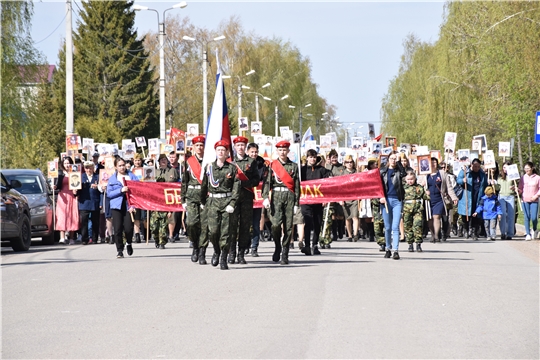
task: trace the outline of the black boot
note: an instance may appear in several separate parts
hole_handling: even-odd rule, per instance
[[[227,263],[227,253],[226,251],[222,251],[220,258],[220,262],[219,262],[221,271],[222,270],[227,270],[229,269]]]
[[[231,243],[231,247],[228,254],[228,258],[227,262],[230,264],[235,264],[236,256],[236,246],[234,247],[233,248]]]
[[[273,254],[272,260],[275,262],[279,262],[280,260],[280,255],[282,251],[282,247],[280,241],[278,240],[274,240],[275,246],[275,250]]]
[[[410,244],[409,245],[408,251],[410,252],[414,252],[414,247],[412,243]]]
[[[387,249],[385,249],[385,244],[381,244],[379,248],[380,253],[381,252],[383,252]]]
[[[317,245],[314,245],[312,249],[313,256],[314,255],[319,255],[322,253],[319,250]]]
[[[199,248],[195,246],[194,245],[191,257],[191,261],[195,263],[198,262],[199,252]]]
[[[206,248],[202,247],[203,248],[199,248],[198,259],[200,265],[206,265],[207,263],[206,259],[205,258]]]
[[[238,252],[238,263],[241,264],[247,264],[246,260],[245,259],[245,252],[243,248],[240,248]]]
[[[309,247],[309,242],[307,245],[302,248],[301,252],[308,256],[312,255],[310,245]]]
[[[421,247],[421,243],[417,243],[417,252],[423,252],[423,251]]]
[[[141,243],[141,238],[139,233],[136,233],[135,236],[135,243]]]
[[[221,253],[219,249],[214,249],[214,253],[211,260],[211,265],[215,267],[219,264],[220,255]]]
[[[281,262],[280,264],[283,265],[288,265],[289,263],[288,259],[289,247],[285,246],[282,251]]]
[[[387,250],[386,249],[384,258],[389,258],[393,255],[392,254],[391,250]]]

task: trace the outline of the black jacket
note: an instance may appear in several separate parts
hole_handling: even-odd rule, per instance
[[[305,165],[301,167],[301,177],[302,181],[303,181],[326,178],[331,177],[331,172],[329,171],[325,168],[319,165],[311,166]]]
[[[405,169],[403,167],[400,162],[397,162],[394,170],[394,174],[392,178],[392,182],[396,190],[399,200],[403,202],[404,196],[403,182],[402,180],[406,175]],[[388,167],[384,167],[380,169],[380,170],[385,196],[386,198],[388,190],[387,175]]]

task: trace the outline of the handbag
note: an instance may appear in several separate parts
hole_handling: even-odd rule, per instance
[[[456,184],[453,189],[457,198],[460,199],[462,198],[464,189],[463,188],[461,185],[456,183]]]

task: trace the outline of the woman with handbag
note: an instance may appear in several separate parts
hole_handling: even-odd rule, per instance
[[[437,158],[431,157],[432,169],[432,174],[426,176],[426,185],[427,189],[426,193],[430,196],[430,217],[428,220],[428,224],[432,237],[431,243],[440,242],[441,219],[443,222],[442,237],[443,241],[446,241],[449,226],[448,219],[448,211],[447,207],[453,205],[457,205],[458,201],[448,176],[444,170],[439,168],[439,163]]]

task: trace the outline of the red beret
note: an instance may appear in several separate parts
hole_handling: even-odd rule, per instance
[[[276,148],[289,148],[290,146],[290,142],[285,140],[283,140],[281,141],[276,144]]]
[[[200,136],[196,136],[192,138],[192,144],[201,143],[203,143],[203,145],[205,141],[205,137],[202,135],[198,135]]]
[[[248,138],[241,136],[237,136],[233,141],[234,144],[241,143],[243,143],[248,144],[249,142]]]
[[[228,149],[230,144],[225,140],[221,140],[217,142],[216,142],[214,146],[215,149],[220,146],[224,147]]]

